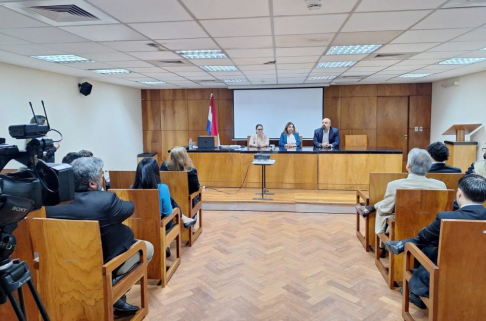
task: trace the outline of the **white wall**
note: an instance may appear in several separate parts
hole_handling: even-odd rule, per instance
[[[486,71],[459,77],[460,85],[447,88],[440,86],[445,81],[440,81],[433,83],[432,98],[431,137],[431,142],[449,140],[455,141],[455,136],[445,136],[441,134],[453,124],[483,124],[483,127],[471,135],[466,135],[466,140],[478,141],[478,150],[477,159],[482,159],[483,151],[480,149],[486,147],[486,130],[484,126],[486,123]]]
[[[78,92],[78,84],[80,79],[73,77],[0,63],[0,137],[6,138],[8,144],[14,144],[22,148],[26,147],[24,141],[11,138],[8,132],[8,126],[18,124],[28,124],[32,116],[28,101],[32,101],[36,114],[43,114],[41,100],[45,103],[51,127],[60,131],[64,137],[60,148],[56,153],[56,162],[61,162],[62,158],[69,152],[86,149],[91,151],[105,162],[105,170],[136,170],[136,155],[143,151],[141,104],[141,90],[137,89],[89,80],[93,87],[91,95],[85,97]],[[18,168],[20,164],[12,160],[5,168]],[[54,139],[58,138],[58,133],[52,132],[47,135]]]

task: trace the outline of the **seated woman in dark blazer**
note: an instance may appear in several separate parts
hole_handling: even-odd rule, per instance
[[[292,122],[288,122],[285,127],[284,130],[281,135],[279,141],[279,146],[282,147],[288,148],[301,147],[301,140],[299,134],[296,132],[294,124]]]
[[[189,194],[196,192],[200,189],[200,184],[199,184],[197,171],[194,167],[192,161],[189,157],[185,148],[179,146],[173,148],[170,153],[170,157],[169,161],[162,163],[160,170],[163,171],[188,171],[188,178]],[[194,200],[195,202],[194,204],[198,202],[200,198],[196,197]]]

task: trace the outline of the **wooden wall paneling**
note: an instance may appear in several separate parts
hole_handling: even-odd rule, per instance
[[[221,131],[221,130],[219,131],[220,137],[220,143],[223,145],[229,145],[238,144],[237,142],[233,142],[232,140],[233,138],[233,134],[234,134],[232,130],[230,131]]]
[[[164,101],[160,101],[161,111],[161,130],[167,131],[168,130],[178,130],[176,131],[186,130],[186,132],[189,128],[188,119],[188,113],[187,100],[173,100],[171,101],[168,100]]]
[[[163,148],[162,143],[162,137],[161,131],[145,131],[144,129],[143,134],[143,152],[146,153],[153,152],[158,154],[158,161],[160,162],[162,158],[162,152]],[[134,155],[133,154],[134,160],[136,155]]]
[[[352,85],[350,86],[342,86],[341,95],[341,97],[376,97],[377,95],[377,85]]]
[[[188,146],[189,140],[188,131],[162,131],[162,146],[163,156],[162,154],[163,160],[167,158],[169,154],[168,150],[172,149],[173,147],[180,146]]]
[[[201,131],[206,130],[207,121],[209,105],[209,99],[205,99],[203,100],[188,100],[188,125],[190,130]]]
[[[161,90],[142,90],[141,97],[142,95],[142,100],[146,100],[148,101],[152,100],[156,101],[160,100],[160,96]]]
[[[215,95],[216,98],[217,96],[219,100],[229,100],[233,101],[233,90],[221,88],[219,89],[218,90],[218,95]]]
[[[203,136],[208,135],[205,129],[203,130],[189,130],[188,133],[188,137],[192,139],[195,145],[197,145],[197,139],[199,136]]]
[[[367,135],[368,139],[368,146],[371,147],[376,147],[376,140],[377,130],[375,129],[356,129],[350,130],[344,129],[340,129],[341,146],[345,147],[344,140],[345,135]]]
[[[161,130],[161,122],[160,117],[161,113],[159,101],[142,101],[142,122],[143,130]]]
[[[341,88],[344,86],[332,86],[328,87],[325,87],[324,90],[324,98],[337,98],[341,97]]]
[[[234,118],[233,101],[231,100],[219,100],[217,101],[216,102],[217,109],[218,125],[219,131],[228,131],[233,132],[234,128]]]
[[[409,109],[409,128],[421,127],[430,129],[431,121],[431,96],[410,96]]]
[[[160,90],[160,100],[186,100],[187,98],[187,90],[185,89],[166,89],[164,90]]]
[[[324,98],[324,116],[325,118],[329,118],[331,121],[331,125],[335,127],[340,128],[340,124],[341,104],[341,98]]]
[[[376,129],[376,115],[377,97],[347,97],[345,98],[341,98],[340,129]]]
[[[190,100],[202,100],[206,101],[206,105],[209,106],[210,96],[212,92],[215,100],[219,99],[219,93],[218,89],[190,89],[188,90],[187,91],[187,99]]]
[[[431,96],[432,94],[432,83],[418,83],[416,84],[409,84],[409,92],[410,96]]]
[[[414,128],[409,128],[408,133],[408,150],[417,147],[417,148],[426,149],[430,143],[430,129],[423,129],[423,131],[415,132]]]
[[[408,96],[409,94],[409,85],[407,84],[388,84],[384,85],[378,85],[378,96],[394,96],[392,97],[401,96]]]

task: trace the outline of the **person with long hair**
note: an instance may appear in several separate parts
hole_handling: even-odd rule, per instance
[[[288,122],[285,127],[284,130],[281,135],[279,141],[279,146],[282,147],[288,148],[301,147],[301,140],[299,135],[296,131],[295,126],[292,122]]]
[[[169,189],[167,185],[161,183],[160,175],[157,161],[152,158],[145,158],[141,161],[140,161],[137,167],[135,179],[131,187],[133,189],[158,189],[159,193],[159,198],[161,213],[161,217],[170,216],[174,207],[179,207],[170,195]],[[187,228],[195,224],[197,221],[186,216],[181,213],[181,217],[185,227]]]
[[[178,146],[172,149],[170,153],[170,157],[168,161],[162,164],[160,170],[163,171],[188,171],[188,176],[189,194],[199,191],[200,187],[197,171],[192,162],[185,148]],[[198,197],[196,202],[197,204]]]

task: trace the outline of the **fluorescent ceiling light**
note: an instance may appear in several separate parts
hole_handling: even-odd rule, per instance
[[[225,72],[234,72],[239,70],[234,66],[200,66],[200,68],[206,71],[211,72],[220,72],[218,71]]]
[[[331,80],[337,77],[335,76],[319,76],[317,77],[310,77],[309,80]]]
[[[341,68],[350,67],[354,65],[357,61],[342,61],[338,62],[323,62],[318,64],[317,68]]]
[[[452,58],[440,62],[437,64],[444,65],[463,65],[472,64],[484,61],[486,60],[486,58]]]
[[[223,79],[222,81],[226,83],[235,83],[248,82],[248,80],[244,78],[240,78],[236,79]]]
[[[131,73],[131,71],[124,69],[90,69],[90,71],[101,74],[120,74]]]
[[[166,82],[162,81],[137,81],[140,83],[150,85],[159,85],[166,84]]]
[[[31,57],[49,62],[58,63],[69,63],[88,62],[94,62],[93,60],[81,57],[74,55],[50,55],[48,56],[31,56]]]
[[[367,54],[371,53],[381,47],[383,45],[351,45],[347,46],[333,46],[327,51],[325,55],[350,55],[363,54]]]
[[[413,74],[413,73],[411,74],[404,74],[399,76],[399,77],[404,78],[419,78],[428,76],[431,74],[421,73],[417,73]]]
[[[485,50],[486,52],[486,47],[481,49],[479,50]]]
[[[182,51],[175,51],[182,56],[187,59],[223,59],[228,57],[220,50],[184,50]]]

